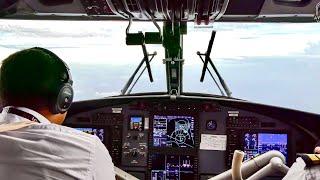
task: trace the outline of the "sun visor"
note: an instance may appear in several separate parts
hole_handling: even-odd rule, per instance
[[[266,0],[261,10],[260,14],[260,18],[268,18],[277,17],[278,14],[282,14],[283,17],[293,17],[291,16],[300,17],[311,17],[313,18],[316,12],[316,6],[319,1],[313,0]]]
[[[225,15],[259,15],[261,9],[265,1],[266,0],[231,0],[228,5],[228,7],[225,13]],[[244,6],[246,10],[245,12],[244,10]]]
[[[83,7],[81,3],[77,0],[24,0],[25,3],[32,9],[36,12],[39,13],[68,13],[85,14],[84,8]]]
[[[0,1],[0,16],[3,16],[13,14],[17,12],[17,6],[18,0],[4,0]]]

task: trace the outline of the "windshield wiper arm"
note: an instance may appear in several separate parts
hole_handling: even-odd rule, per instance
[[[206,69],[208,68],[207,65],[208,67],[208,62],[211,61],[210,56],[212,48],[213,43],[215,38],[216,31],[212,31],[211,38],[209,42],[207,50],[205,54],[204,53],[205,57],[204,64],[202,71],[201,78],[200,77],[200,82],[203,82],[205,75]],[[200,55],[200,54],[201,53],[197,54]]]
[[[205,55],[204,65],[202,70],[201,79],[200,77],[200,82],[203,82],[206,70],[208,69],[208,64],[209,62],[215,72],[222,86],[228,97],[231,97],[231,93],[232,94],[224,80],[215,66],[213,62],[210,57],[211,52],[212,48],[216,33],[216,31],[212,31],[211,38],[208,45],[207,52],[204,54],[199,53],[201,52],[197,52],[197,55],[203,60],[201,56],[204,55]]]
[[[127,93],[128,94],[130,94],[132,90],[140,78],[144,72],[146,70],[147,66],[145,66],[135,81]],[[149,61],[149,63],[152,61],[157,53],[155,51],[153,55],[152,53],[152,56]]]
[[[214,81],[219,90],[223,97],[224,95],[225,97],[225,94],[222,90],[220,86],[214,77],[212,73],[207,66],[206,68],[208,71],[211,77]],[[199,55],[200,59],[204,64],[205,62],[202,57],[200,52],[198,50],[197,55]]]
[[[144,60],[146,64],[146,66],[148,73],[150,81],[151,82],[153,82],[153,78],[150,65],[149,63],[149,59],[148,55],[149,56],[147,52],[145,44],[144,43],[140,46],[142,46],[142,48],[144,56]]]
[[[151,72],[150,63],[151,61],[157,53],[155,51],[153,54],[149,54],[147,53],[145,45],[143,43],[142,48],[143,46],[144,57],[137,67],[134,72],[129,79],[122,90],[121,91],[121,95],[125,95],[128,89],[132,83],[136,75],[142,66],[144,62],[145,64],[146,62],[146,67],[144,67],[148,69],[148,71],[149,77],[151,82],[153,82],[153,80]],[[149,61],[149,56],[152,56],[150,60]]]

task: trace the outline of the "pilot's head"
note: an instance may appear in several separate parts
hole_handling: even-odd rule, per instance
[[[61,124],[64,120],[66,113],[72,102],[73,96],[72,81],[69,69],[65,63],[56,55],[50,51],[42,48],[34,47],[36,48],[27,49],[14,53],[4,60],[3,60],[0,71],[0,95],[2,103],[2,106],[14,106],[30,108],[45,116],[48,120],[54,123]]]

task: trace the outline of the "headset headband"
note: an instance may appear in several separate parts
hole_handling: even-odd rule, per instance
[[[68,77],[67,78],[67,83],[70,83],[72,86],[73,82],[72,77],[70,71],[70,70],[67,64],[60,58],[55,54],[52,52],[46,49],[39,47],[35,47],[31,49],[36,49],[46,53],[51,56],[52,56],[58,61],[60,62],[65,69],[67,73],[66,73]]]

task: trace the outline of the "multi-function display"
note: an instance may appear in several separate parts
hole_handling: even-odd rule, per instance
[[[244,144],[245,159],[249,159],[254,157],[260,154],[262,154],[271,150],[275,150],[280,151],[288,160],[288,135],[286,134],[266,133],[245,133],[243,138]]]
[[[159,115],[154,115],[153,122],[153,146],[156,147],[175,147],[190,148],[194,148],[195,146],[194,133],[194,117],[190,116],[179,116]]]
[[[152,163],[151,178],[152,180],[156,180],[175,179],[173,180],[194,179],[192,178],[194,171],[194,159],[192,156],[182,155],[167,155],[153,154],[151,157]]]

